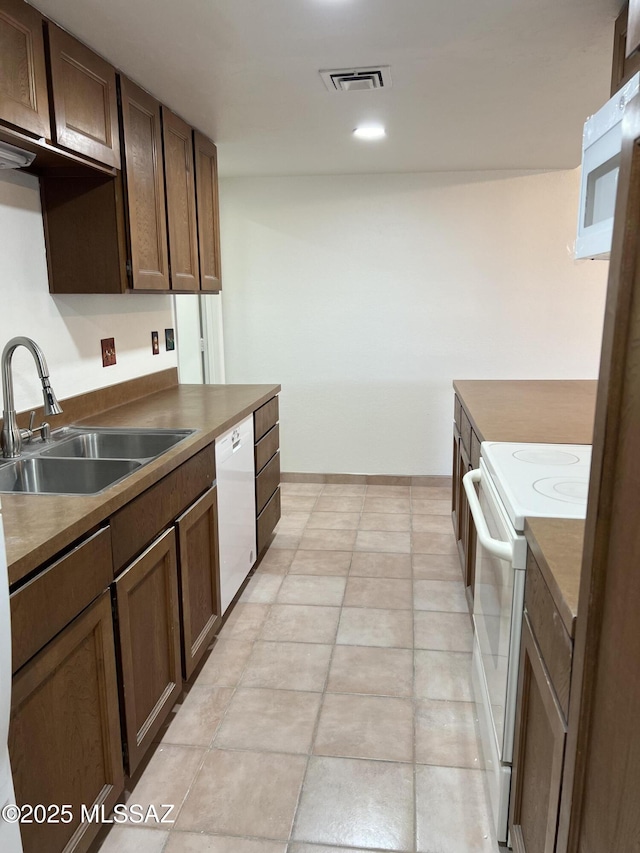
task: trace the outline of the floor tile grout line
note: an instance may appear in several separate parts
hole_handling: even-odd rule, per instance
[[[310,765],[313,754],[324,703],[325,696],[336,646],[336,642],[346,593],[346,583],[345,583],[335,635],[329,659],[315,723],[311,739],[309,753],[303,775],[301,784],[293,814],[287,847],[292,842],[292,838],[295,828],[299,810]]]
[[[244,690],[264,690],[294,693],[310,693],[316,695],[323,695],[327,693],[331,695],[339,695],[370,698],[413,700],[419,703],[424,701],[448,704],[462,704],[470,705],[474,704],[473,700],[467,699],[458,699],[439,697],[425,697],[407,696],[395,694],[365,693],[352,692],[341,690],[315,690],[307,688],[301,690],[289,687],[270,687],[251,685],[243,685],[239,684],[238,688]],[[193,749],[203,749],[208,750],[216,748],[211,739],[209,746],[200,744],[171,742],[158,742],[158,745],[169,746],[183,746]],[[225,685],[219,685],[223,689],[228,689],[235,692],[235,688]],[[361,648],[380,649],[383,647],[356,647]],[[413,651],[410,649],[394,649],[402,651]],[[217,734],[221,724],[215,728]],[[345,648],[357,648],[350,646],[345,646]],[[423,651],[421,648],[415,651]],[[453,653],[457,654],[468,654],[466,653]]]

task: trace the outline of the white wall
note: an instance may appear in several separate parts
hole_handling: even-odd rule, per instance
[[[0,175],[0,349],[14,335],[30,336],[43,348],[50,370],[52,385],[59,399],[175,366],[176,352],[166,353],[164,347],[164,329],[173,325],[171,296],[150,294],[95,296],[83,295],[51,296],[48,290],[44,236],[37,179],[24,173],[8,172]],[[16,406],[19,411],[42,403],[40,388],[32,357],[21,347],[13,356]],[[115,336],[117,364],[108,368],[102,368],[100,339]],[[151,331],[159,331],[161,354],[153,356],[151,350]]]
[[[407,474],[450,474],[453,378],[596,378],[597,372],[608,263],[574,261],[570,255],[575,229],[578,195],[578,171],[545,173],[481,173],[225,179],[221,186],[226,371],[228,382],[280,382],[282,467],[284,471]]]

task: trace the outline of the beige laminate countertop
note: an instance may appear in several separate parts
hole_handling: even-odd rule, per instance
[[[281,385],[177,385],[108,410],[80,422],[84,426],[155,428],[187,428],[199,431],[117,484],[94,496],[61,496],[0,494],[9,571],[9,583],[13,585],[77,540],[120,508],[162,478],[281,390]]]
[[[462,380],[454,382],[454,388],[469,415],[473,427],[481,441],[518,441],[536,443],[592,444],[592,440],[597,388],[596,380]]]
[[[578,604],[585,523],[581,520],[538,518],[526,519],[525,535],[530,549],[544,577],[555,604],[569,635],[573,638]]]

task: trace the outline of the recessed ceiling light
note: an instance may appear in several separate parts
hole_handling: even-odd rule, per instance
[[[382,139],[386,136],[385,126],[369,124],[371,125],[362,125],[354,129],[353,133],[357,138],[370,141]]]

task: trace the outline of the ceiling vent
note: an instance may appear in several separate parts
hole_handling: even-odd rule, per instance
[[[389,66],[377,66],[375,67],[357,68],[326,70],[319,72],[327,89],[331,92],[344,92],[363,91],[390,88],[392,84]]]

